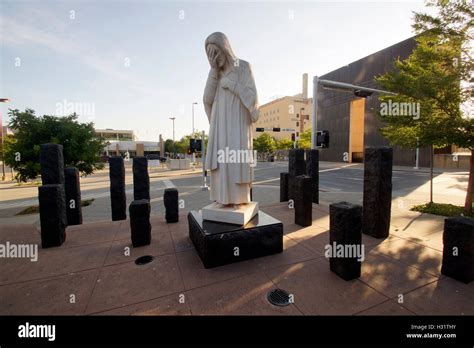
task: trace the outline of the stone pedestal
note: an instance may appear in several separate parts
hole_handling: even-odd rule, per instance
[[[295,181],[296,176],[305,175],[306,166],[304,156],[304,149],[290,149],[289,152],[289,174],[288,195],[289,199],[294,199]]]
[[[124,220],[126,219],[126,202],[125,179],[125,172],[124,161],[121,156],[114,156],[109,158],[110,193],[111,201],[112,219],[113,221]]]
[[[236,205],[228,207],[215,202],[203,208],[202,209],[202,217],[204,220],[215,221],[225,223],[234,224],[242,226],[246,224],[258,213],[259,209],[258,202],[252,202],[245,204]]]
[[[82,212],[80,184],[80,177],[78,169],[74,167],[66,168],[64,173],[65,179],[66,210],[67,220],[67,225],[77,225],[82,224]]]
[[[358,251],[362,252],[361,246],[362,242],[361,230],[362,222],[362,206],[352,204],[345,202],[330,204],[330,232],[329,245],[332,251],[330,259],[330,270],[338,275],[346,281],[359,278],[361,274],[361,255],[353,255]],[[336,255],[342,247],[345,251],[343,256]]]
[[[311,178],[312,182],[311,188],[312,194],[312,202],[318,204],[319,204],[319,149],[311,149],[306,151],[306,174]]]
[[[169,189],[165,189],[164,194],[165,216],[167,223],[174,223],[179,221],[179,203],[178,190],[175,188],[167,188]]]
[[[40,144],[40,157],[41,177],[43,185],[55,184],[59,184],[64,185],[65,180],[64,177],[64,168],[63,149],[63,145],[49,144]]]
[[[288,195],[288,191],[289,187],[288,188],[289,182],[289,173],[288,173],[282,172],[284,173],[280,173],[280,202],[287,202],[289,199]]]
[[[468,283],[474,280],[474,220],[466,217],[455,217],[445,219],[443,238],[443,256],[441,273],[445,275],[465,283]]]
[[[129,211],[130,216],[131,238],[133,247],[137,247],[151,244],[151,229],[152,229],[150,221],[150,204],[148,200],[142,199],[144,200],[135,200],[130,204]]]
[[[66,238],[66,228],[67,224],[65,195],[64,190],[64,186],[61,184],[39,186],[38,191],[39,206],[40,214],[41,236],[42,248],[55,247],[62,245]]]
[[[191,211],[188,215],[189,231],[189,235],[205,268],[210,268],[236,262],[268,255],[283,252],[283,224],[279,221],[261,211],[250,221],[244,226],[240,226],[233,224],[229,224],[203,220],[201,211]]]
[[[393,153],[392,148],[387,147],[375,148],[365,147],[364,164],[363,216],[362,227],[362,232],[376,238],[385,238],[389,235],[391,212],[392,186],[392,163]]]
[[[311,189],[312,181],[309,176],[302,175],[295,178],[294,208],[295,218],[295,224],[302,226],[312,226],[312,193]]]
[[[134,200],[140,200],[145,199],[150,200],[150,183],[148,171],[148,161],[146,157],[133,157],[133,182]]]

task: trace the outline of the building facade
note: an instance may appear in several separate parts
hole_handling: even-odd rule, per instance
[[[285,96],[274,100],[268,103],[261,105],[259,109],[259,117],[258,121],[254,123],[253,133],[254,139],[261,135],[261,132],[257,132],[257,128],[263,128],[267,129],[280,128],[280,132],[276,132],[269,130],[264,131],[278,140],[285,139],[291,140],[291,134],[294,133],[297,139],[300,134],[311,127],[312,99],[308,97],[308,74],[303,74],[303,84],[302,93],[292,96]]]
[[[379,130],[383,125],[377,116],[377,111],[381,108],[377,93],[365,98],[356,97],[353,93],[339,90],[327,89],[320,87],[318,91],[318,113],[317,126],[318,130],[329,131],[329,146],[320,150],[320,157],[321,161],[354,162],[362,162],[364,148],[370,146],[389,146],[388,140],[382,136]],[[410,38],[324,75],[318,78],[373,88],[380,88],[375,81],[376,77],[394,68],[394,60],[398,58],[405,59],[410,55],[416,44],[414,39]],[[394,165],[415,166],[416,160],[416,150],[393,147]],[[422,148],[419,152],[419,166],[429,166],[429,148]]]
[[[128,156],[128,157],[132,158],[136,156],[144,156],[153,154],[160,155],[160,146],[163,141],[140,141],[133,131],[134,130],[124,130],[102,129],[96,129],[95,131],[96,135],[101,137],[107,140],[108,144],[104,149],[104,153],[101,155],[108,156],[116,156],[120,155],[124,157]]]

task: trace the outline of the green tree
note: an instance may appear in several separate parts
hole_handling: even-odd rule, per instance
[[[165,148],[165,152],[170,153],[172,153],[174,151],[173,146],[173,140],[171,139],[166,139],[165,143],[164,144]],[[164,157],[164,154],[163,155]]]
[[[275,139],[268,134],[266,133],[262,133],[258,138],[254,139],[253,144],[253,149],[257,151],[257,153],[262,155],[264,156],[272,154],[275,151],[276,147],[276,143]]]
[[[54,143],[63,145],[63,153],[65,166],[77,167],[80,172],[84,175],[92,174],[96,169],[100,169],[104,167],[100,160],[100,155],[106,143],[95,135],[93,123],[78,123],[76,114],[63,117],[47,116],[37,117],[32,109],[27,109],[22,112],[16,109],[9,111],[10,120],[9,127],[16,131],[13,139],[5,144],[5,162],[17,171],[16,180],[25,181],[36,178],[40,173],[40,145],[46,143]]]
[[[472,212],[472,203],[474,187],[474,119],[464,115],[461,106],[473,97],[473,63],[470,51],[473,38],[472,32],[474,24],[473,11],[469,4],[459,1],[444,1],[429,2],[427,6],[437,6],[437,15],[415,13],[413,28],[418,35],[416,38],[417,46],[406,60],[395,60],[395,69],[381,76],[377,80],[383,89],[397,93],[396,96],[381,95],[380,99],[386,106],[391,98],[391,103],[414,103],[420,107],[418,115],[402,116],[385,115],[381,109],[378,113],[385,125],[380,131],[394,145],[411,148],[430,146],[435,148],[453,144],[471,150],[471,162],[468,186],[465,203],[465,212]]]
[[[276,149],[281,150],[285,150],[292,149],[294,146],[294,142],[288,139],[282,139],[276,141]]]
[[[304,131],[304,132],[300,134],[299,140],[297,142],[298,148],[303,149],[311,149],[311,128]]]
[[[200,132],[195,132],[195,133],[191,135],[191,134],[183,136],[181,139],[175,142],[176,149],[176,153],[185,154],[187,155],[190,144],[190,139],[192,138],[197,139],[201,139],[202,137],[202,133]],[[165,151],[167,152],[174,153],[173,142],[171,139],[167,139],[165,143]],[[207,149],[208,135],[205,135],[205,145]]]

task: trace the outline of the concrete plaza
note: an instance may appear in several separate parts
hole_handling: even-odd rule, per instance
[[[329,218],[327,205],[313,205],[313,226],[304,228],[294,224],[294,211],[284,203],[262,205],[263,211],[281,220],[284,225],[284,253],[210,269],[204,268],[189,239],[186,212],[181,214],[179,223],[166,224],[163,213],[153,214],[152,220],[152,245],[136,248],[131,247],[129,221],[107,222],[93,222],[67,228],[67,240],[60,248],[39,249],[38,262],[23,258],[6,258],[0,264],[0,315],[36,314],[47,315],[87,314],[182,315],[377,315],[389,315],[474,314],[474,282],[467,285],[441,275],[443,218],[393,208],[390,237],[380,240],[364,235],[365,255],[361,278],[346,282],[330,271],[328,259],[324,255],[324,246],[329,243]],[[33,224],[0,224],[0,243],[40,244],[39,230]],[[294,303],[285,307],[272,306],[266,299],[267,291],[279,287],[294,295]],[[154,262],[140,266],[135,264],[135,259],[143,255],[154,255]]]

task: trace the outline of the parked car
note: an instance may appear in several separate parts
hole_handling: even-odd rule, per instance
[[[156,154],[150,154],[145,157],[149,160],[158,160],[162,163],[166,162],[166,158]]]

